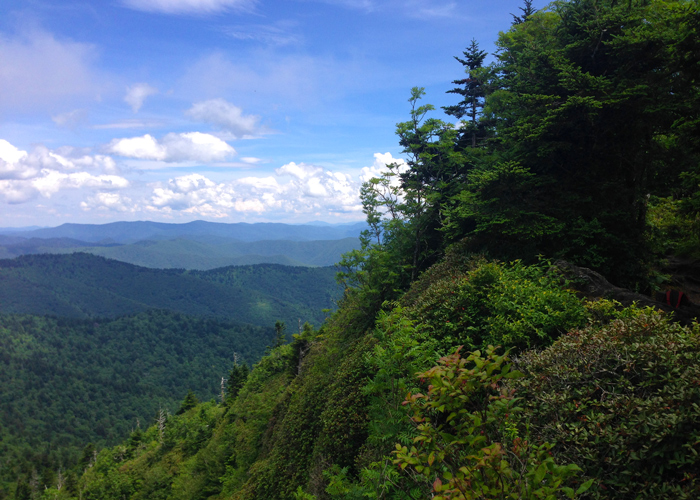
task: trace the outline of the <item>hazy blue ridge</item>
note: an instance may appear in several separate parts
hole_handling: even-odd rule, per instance
[[[294,240],[299,241],[340,239],[350,237],[358,237],[366,225],[365,221],[349,225],[294,225],[278,223],[219,223],[203,221],[197,221],[181,224],[152,222],[148,221],[125,221],[98,225],[68,223],[57,227],[37,229],[29,231],[12,231],[12,235],[40,238],[71,238],[88,242],[109,242],[130,243],[147,239],[163,239],[186,238],[207,235],[247,241],[276,240]]]

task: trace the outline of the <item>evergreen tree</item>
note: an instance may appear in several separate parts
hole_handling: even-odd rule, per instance
[[[477,146],[477,137],[483,133],[483,126],[479,126],[478,121],[484,104],[485,92],[484,83],[485,73],[481,71],[487,52],[479,49],[479,44],[473,38],[470,45],[463,53],[465,58],[455,57],[465,68],[466,78],[451,82],[460,86],[446,92],[461,95],[463,100],[455,105],[443,107],[446,113],[460,120],[466,116],[468,120],[462,124],[461,134],[464,138],[468,138],[472,148]]]
[[[523,13],[519,16],[514,14],[510,14],[513,18],[512,25],[515,25],[523,23],[527,21],[529,17],[536,13],[538,9],[534,9],[532,5],[532,0],[524,0],[524,7],[519,7],[519,10]]]
[[[285,344],[286,340],[285,336],[286,326],[283,321],[277,320],[274,327],[276,332],[275,344],[274,347],[279,347]]]
[[[182,402],[180,407],[176,414],[179,415],[198,405],[199,401],[198,399],[192,390],[189,390]]]
[[[227,390],[226,401],[230,403],[234,400],[247,380],[249,373],[248,367],[245,363],[239,364],[236,363],[229,374],[227,382]]]

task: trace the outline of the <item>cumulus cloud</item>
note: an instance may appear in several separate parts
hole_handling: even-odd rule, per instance
[[[113,140],[106,148],[108,152],[121,156],[138,159],[171,162],[195,161],[200,162],[215,162],[222,161],[236,154],[235,149],[219,138],[212,135],[198,132],[188,133],[169,133],[159,140],[148,134],[138,137]]]
[[[66,99],[78,97],[93,97],[98,91],[97,77],[91,66],[96,54],[93,46],[66,40],[58,40],[48,33],[35,30],[19,37],[9,38],[0,34],[0,60],[3,64],[0,73],[0,108],[26,110],[54,106]]]
[[[123,4],[134,9],[150,12],[158,12],[168,14],[208,14],[221,12],[229,10],[248,10],[255,4],[254,0],[123,0]]]
[[[83,151],[72,148],[61,148],[52,151],[43,146],[37,146],[30,152],[23,151],[4,140],[0,140],[0,199],[12,204],[23,203],[39,196],[49,198],[56,193],[65,189],[79,189],[84,188],[94,191],[107,191],[124,189],[130,186],[129,180],[114,174],[118,169],[113,159],[103,155],[88,155]]]
[[[146,83],[138,83],[131,86],[127,87],[127,92],[124,98],[125,102],[130,105],[134,113],[138,112],[147,98],[158,93],[158,89],[151,86]]]
[[[0,139],[0,158],[3,162],[12,163],[16,163],[20,161],[27,156],[27,152],[20,150],[6,140]]]
[[[84,201],[80,203],[80,207],[85,211],[90,211],[94,210],[103,211],[130,212],[134,212],[138,210],[137,206],[133,204],[131,198],[124,196],[117,192],[99,192],[94,195],[89,197]]]
[[[256,177],[250,176],[227,182],[218,183],[200,174],[192,174],[174,178],[155,187],[149,202],[149,210],[167,213],[177,211],[205,216],[224,217],[239,213],[251,213],[260,214],[272,212],[283,212],[297,214],[359,214],[362,208],[359,199],[359,183],[353,180],[350,175],[340,172],[334,172],[314,165],[290,162],[275,170],[275,176]]]
[[[242,109],[222,99],[214,99],[195,103],[185,114],[196,121],[211,124],[221,129],[231,133],[238,138],[248,135],[251,136],[261,132],[258,123],[261,117],[254,115],[243,115]]]
[[[381,178],[382,175],[389,172],[387,165],[395,164],[398,168],[394,170],[394,171],[400,174],[405,172],[410,168],[403,159],[396,159],[389,152],[385,153],[374,153],[374,161],[372,165],[361,169],[360,178],[361,182],[366,182],[373,178]],[[396,176],[392,178],[391,185],[396,186],[400,185],[400,180]]]

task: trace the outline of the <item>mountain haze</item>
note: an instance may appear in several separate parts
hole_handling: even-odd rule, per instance
[[[219,223],[203,221],[196,221],[180,224],[145,221],[124,221],[99,225],[67,223],[53,228],[45,228],[22,232],[14,231],[12,235],[30,238],[70,238],[88,242],[133,243],[141,240],[156,239],[194,238],[204,236],[216,236],[244,241],[279,240],[287,240],[302,241],[340,239],[357,236],[367,225],[363,222],[347,225],[294,225],[278,223]]]

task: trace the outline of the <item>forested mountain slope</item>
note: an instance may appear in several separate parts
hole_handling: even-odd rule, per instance
[[[32,463],[42,463],[50,469],[64,468],[77,462],[82,450],[90,441],[99,447],[115,443],[140,425],[148,426],[160,408],[173,414],[178,408],[180,401],[190,388],[204,399],[219,397],[221,377],[227,377],[234,364],[234,352],[240,363],[250,363],[260,358],[273,339],[274,329],[191,317],[164,311],[150,311],[129,317],[84,320],[16,315],[0,315],[0,440],[0,481],[14,480],[18,471]]]
[[[28,255],[0,262],[0,312],[9,313],[47,314],[79,318],[92,317],[113,317],[140,312],[153,308],[180,312],[185,314],[229,318],[237,321],[271,327],[277,319],[296,324],[299,320],[319,324],[324,318],[323,309],[333,309],[340,290],[334,279],[335,271],[331,268],[294,268],[270,264],[253,266],[260,279],[237,282],[232,277],[241,272],[244,276],[250,271],[244,267],[210,271],[202,274],[181,270],[150,269],[87,254],[64,255]],[[226,279],[215,279],[218,274],[230,276]],[[297,293],[284,293],[292,289]],[[270,275],[275,279],[261,278]]]

